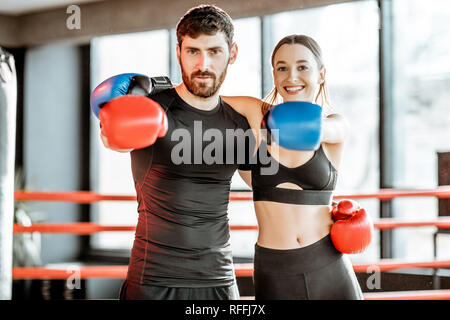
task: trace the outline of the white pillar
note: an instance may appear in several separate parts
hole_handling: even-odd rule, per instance
[[[0,48],[0,300],[10,300],[12,296],[12,252],[14,205],[14,172],[15,150],[16,107],[17,97],[17,83],[15,66],[13,56]]]

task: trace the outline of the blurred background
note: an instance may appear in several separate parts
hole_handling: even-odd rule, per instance
[[[357,1],[219,0],[213,3],[227,11],[234,20],[236,41],[239,51],[237,62],[230,66],[221,93],[225,95],[247,95],[263,98],[272,88],[271,52],[277,42],[288,34],[306,34],[316,39],[323,51],[331,102],[335,110],[345,116],[351,125],[351,134],[346,147],[335,194],[376,192],[380,188],[415,189],[431,189],[439,186],[439,172],[448,168],[438,168],[438,156],[449,158],[450,144],[450,2],[446,0],[361,0]],[[129,155],[114,152],[103,147],[99,138],[99,125],[89,106],[90,91],[106,78],[119,73],[135,72],[153,76],[169,76],[173,83],[179,83],[181,78],[176,58],[176,22],[189,8],[209,1],[115,0],[94,1],[36,0],[1,0],[0,5],[0,46],[14,55],[17,70],[18,94],[15,171],[20,173],[16,189],[51,191],[89,190],[105,194],[135,194]],[[89,236],[50,234],[35,235],[33,244],[42,265],[49,266],[68,264],[127,264],[135,232],[104,232]],[[372,262],[382,258],[397,258],[419,260],[450,257],[450,235],[430,227],[375,231],[375,239],[367,251],[350,257],[355,262]],[[135,202],[102,202],[90,205],[63,203],[27,202],[25,210],[32,222],[63,223],[88,221],[106,225],[137,225],[137,206]],[[435,197],[398,198],[392,201],[360,200],[374,220],[389,217],[413,220],[431,219],[450,214],[449,205],[441,206]],[[116,298],[121,281],[117,279],[83,280],[83,288],[72,295],[89,298]],[[230,237],[236,262],[252,262],[257,232],[253,231],[234,231]],[[256,225],[252,201],[233,201],[229,206],[230,224]],[[49,283],[15,280],[14,299],[43,297],[42,292]],[[236,172],[232,185],[233,191],[250,191]],[[413,275],[429,275],[432,270],[410,270]],[[422,277],[425,287],[431,281]]]

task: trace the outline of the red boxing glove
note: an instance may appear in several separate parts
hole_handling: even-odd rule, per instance
[[[362,207],[361,209],[357,202],[350,200],[341,200],[337,205],[333,206],[331,213],[332,217],[335,222],[331,228],[331,239],[336,249],[343,253],[353,254],[364,251],[369,245],[372,238],[373,228],[373,224],[370,217]]]
[[[106,104],[100,109],[99,116],[102,134],[107,138],[110,147],[116,149],[140,149],[151,145],[155,142],[157,138],[162,137],[167,133],[168,123],[166,114],[160,105],[151,99],[143,96],[131,95],[125,95],[113,99]]]

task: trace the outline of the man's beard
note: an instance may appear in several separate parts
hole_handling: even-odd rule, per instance
[[[188,91],[194,95],[203,98],[207,98],[212,96],[218,91],[222,84],[225,78],[227,72],[228,64],[224,71],[219,75],[218,80],[215,74],[207,71],[203,72],[198,71],[191,74],[190,76],[185,72],[183,67],[181,66],[182,79]],[[209,84],[203,82],[199,83],[195,82],[195,77],[210,77],[212,80],[212,85],[207,85]]]

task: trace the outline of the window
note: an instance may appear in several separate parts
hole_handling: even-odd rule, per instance
[[[336,112],[341,113],[350,123],[351,131],[345,147],[335,194],[370,192],[379,188],[378,105],[378,7],[376,1],[359,1],[350,3],[331,5],[317,8],[277,14],[272,16],[271,23],[273,32],[271,48],[274,48],[277,42],[284,37],[291,34],[305,34],[315,39],[321,47],[326,69],[326,78],[328,85],[331,104]],[[372,261],[378,258],[378,232],[376,232],[371,247],[362,254],[350,256],[353,261],[359,260]],[[358,200],[361,204],[374,219],[378,218],[379,209],[377,200]]]
[[[260,34],[260,18],[250,18],[234,20],[235,34],[234,39],[238,46],[238,55],[235,63],[229,66],[226,78],[221,89],[221,95],[243,95],[248,96],[261,97],[261,65]]]
[[[393,2],[393,60],[394,66],[393,81],[395,118],[394,157],[397,162],[394,183],[395,188],[435,188],[437,184],[437,152],[450,151],[450,115],[448,102],[450,98],[450,26],[447,21],[450,14],[450,4],[444,0],[429,1],[411,0],[397,0]],[[394,248],[395,258],[410,258],[416,260],[433,259],[433,227],[396,229],[394,233]],[[411,220],[420,220],[435,219],[438,214],[437,198],[402,198],[394,201],[395,217]],[[438,258],[450,257],[449,250],[443,248],[450,245],[449,236],[442,235],[438,242]]]
[[[261,81],[260,18],[248,18],[246,19],[239,19],[234,21],[235,31],[235,41],[238,46],[238,55],[235,63],[229,66],[226,79],[221,89],[221,95],[239,95],[252,96],[261,98]],[[249,258],[253,257],[254,247],[257,237],[257,231],[253,230],[237,230],[231,232],[230,241],[234,257],[240,257]],[[252,201],[230,201],[229,206],[229,219],[230,225],[256,225],[257,222]],[[240,177],[237,171],[232,179],[231,190],[251,190]]]
[[[169,76],[168,46],[169,40],[168,31],[164,30],[158,31],[144,32],[120,35],[106,36],[95,38],[92,42],[92,84],[94,88],[105,79],[117,74],[133,72],[145,74],[151,76]],[[93,190],[102,194],[117,194],[136,195],[131,170],[130,157],[128,153],[119,153],[105,148],[99,138],[99,127],[97,119],[93,119],[93,134],[94,154],[93,165],[96,169],[91,171],[99,175],[93,177],[94,185]],[[93,206],[94,215],[93,220],[105,225],[136,225],[138,216],[136,202],[104,201]],[[134,232],[102,232],[91,237],[92,245],[97,248],[108,249],[130,249],[134,238]]]
[[[92,78],[93,88],[106,78],[119,73],[134,72],[149,75],[169,75],[169,53],[174,57],[175,46],[169,48],[169,32],[165,30],[157,31],[100,37],[93,40],[92,45]],[[235,40],[238,44],[239,48],[238,58],[235,64],[229,66],[226,79],[221,90],[222,95],[251,95],[260,97],[261,88],[259,22],[259,18],[249,18],[235,21]],[[93,119],[93,140],[96,157],[93,172],[98,172],[98,177],[93,179],[96,183],[93,189],[102,194],[135,194],[129,154],[122,154],[104,148],[99,139],[98,119]],[[108,225],[136,225],[138,216],[136,202],[101,202],[93,206],[94,220],[101,224]],[[92,245],[97,248],[108,249],[130,249],[134,238],[134,232],[106,232],[97,234],[92,237]],[[229,202],[230,224],[247,224],[256,225],[252,201]],[[231,243],[236,253],[252,254],[255,240],[247,240],[247,237],[256,237],[256,233],[252,231],[239,231],[232,236]],[[232,181],[232,190],[249,190],[237,172]],[[177,74],[173,69],[171,74]],[[174,83],[180,79],[174,79]]]

